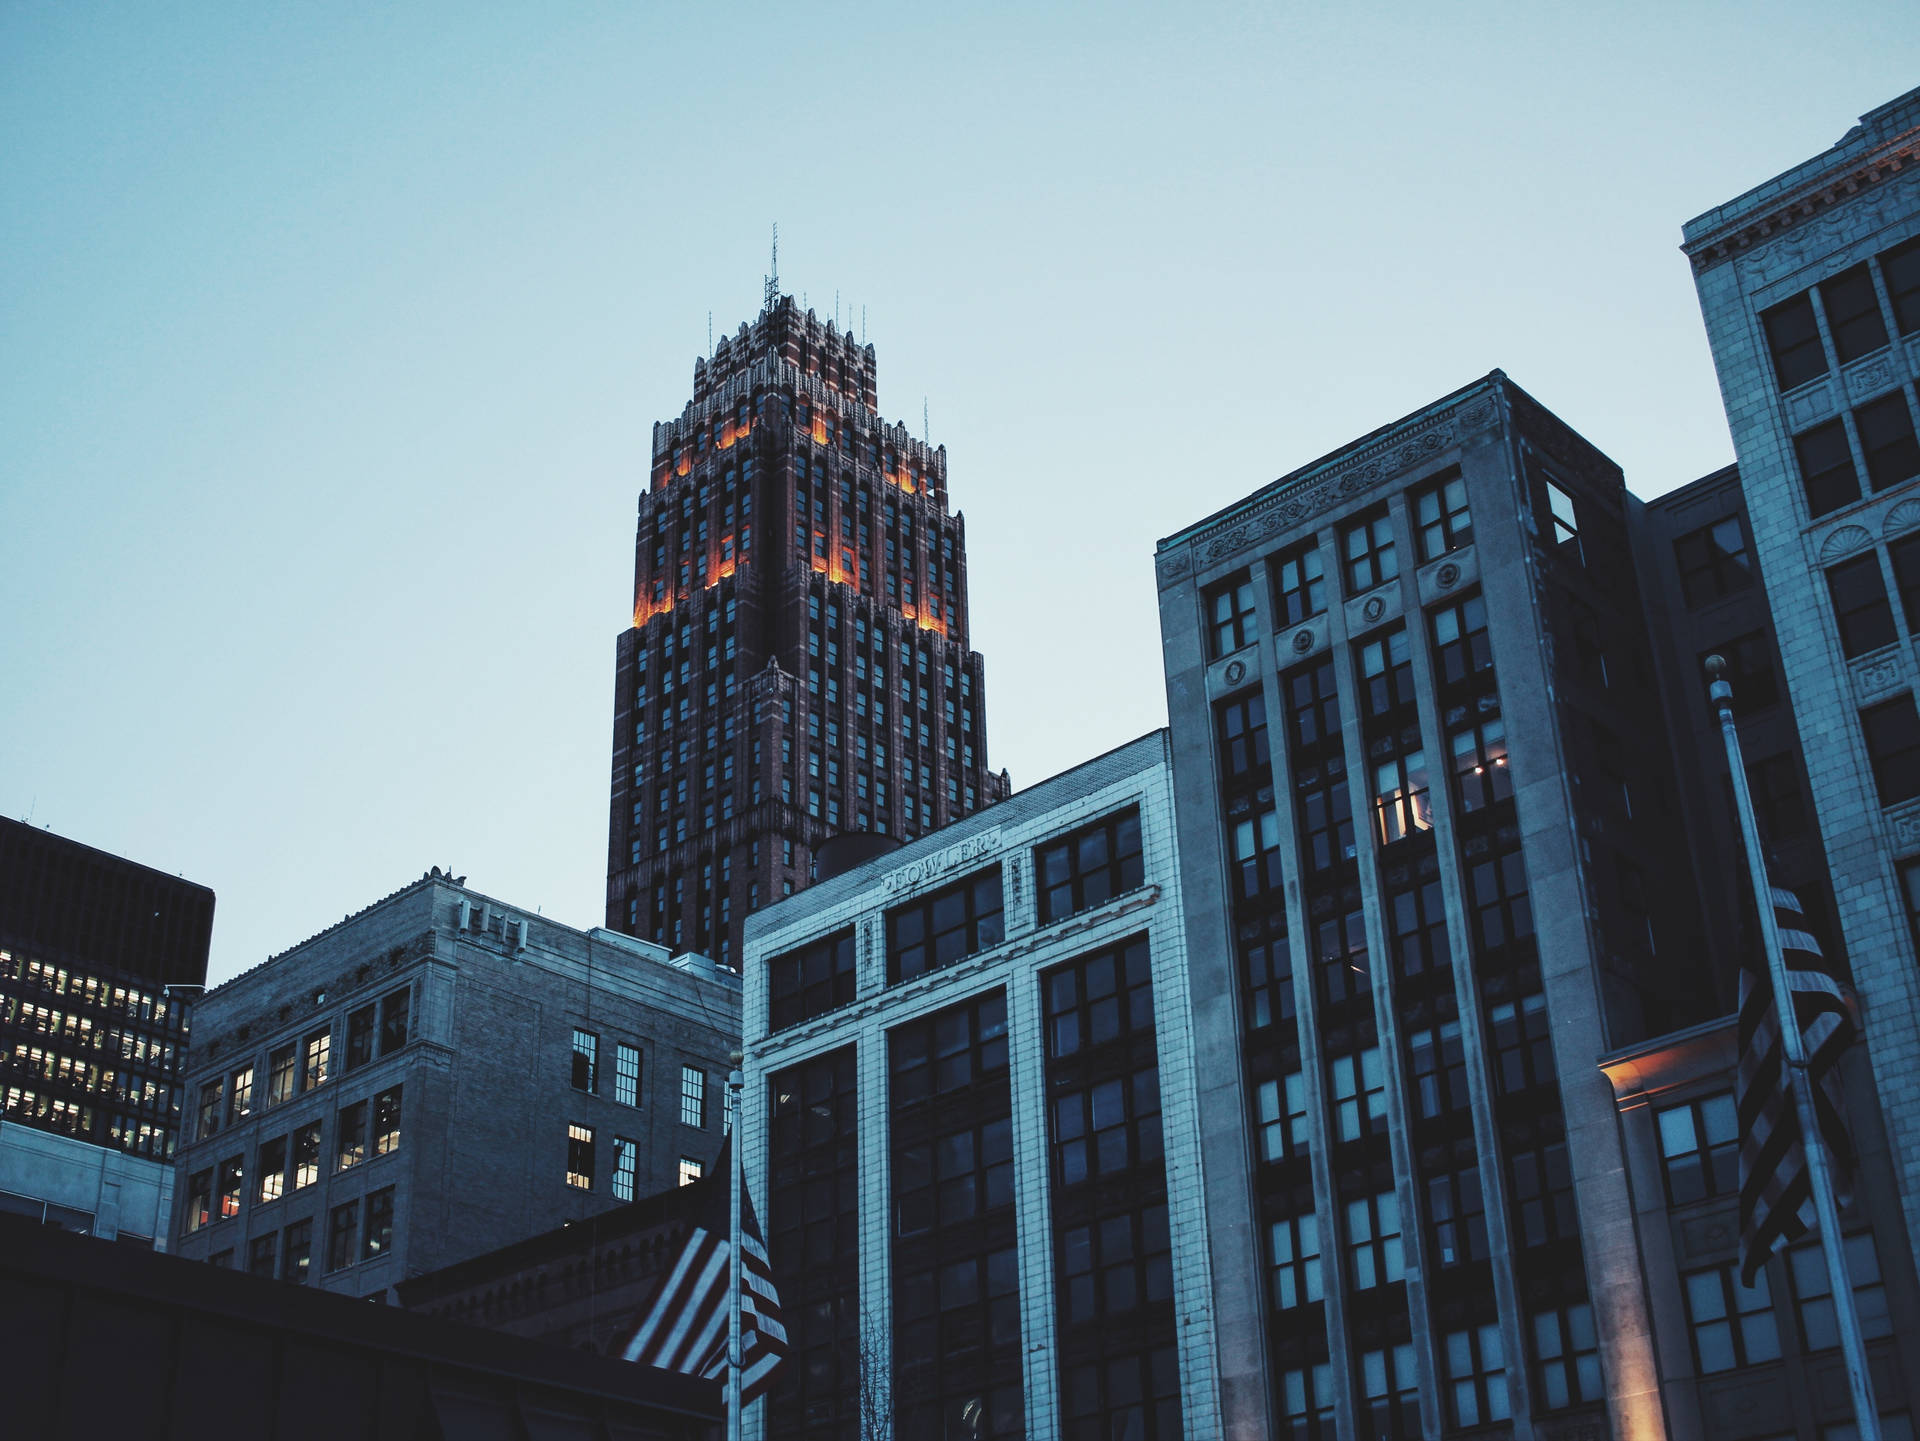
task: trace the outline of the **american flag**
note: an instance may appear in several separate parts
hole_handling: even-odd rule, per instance
[[[1740,968],[1739,1051],[1736,1097],[1740,1143],[1740,1209],[1743,1284],[1748,1285],[1772,1253],[1804,1236],[1814,1226],[1815,1204],[1783,1047],[1771,981],[1762,959],[1759,968],[1749,959]],[[1837,1189],[1844,1197],[1853,1168],[1853,1152],[1846,1122],[1837,1060],[1857,1036],[1856,1019],[1847,990],[1809,931],[1800,902],[1792,891],[1773,885],[1771,898],[1811,1081],[1818,1124],[1832,1160]]]
[[[626,1360],[715,1379],[726,1375],[729,1319],[730,1257],[728,1213],[731,1145],[725,1147],[711,1178],[702,1185],[707,1197],[695,1212],[687,1239],[623,1351]],[[787,1353],[787,1336],[765,1246],[747,1189],[742,1190],[742,1407],[770,1389],[774,1372]]]

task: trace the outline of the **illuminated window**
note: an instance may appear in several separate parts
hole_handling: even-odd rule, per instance
[[[367,1156],[368,1103],[363,1101],[341,1109],[336,1128],[336,1169],[345,1170],[365,1160]]]
[[[244,1157],[236,1156],[222,1162],[218,1169],[218,1204],[217,1219],[231,1219],[240,1213],[243,1193]]]
[[[255,1071],[251,1064],[233,1072],[230,1078],[229,1093],[229,1124],[235,1124],[249,1116],[252,1110]]]
[[[706,1124],[706,1073],[695,1067],[683,1065],[681,1071],[680,1119],[682,1124],[696,1128],[704,1128]]]
[[[1765,1268],[1756,1273],[1752,1288],[1739,1284],[1737,1264],[1731,1264],[1690,1273],[1682,1276],[1695,1361],[1702,1375],[1780,1359],[1781,1351]]]
[[[1512,798],[1512,785],[1502,719],[1497,717],[1450,734],[1449,741],[1457,791],[1462,811],[1469,814]]]
[[[570,1123],[568,1127],[566,1182],[569,1186],[586,1190],[593,1189],[595,1169],[595,1144],[593,1128]]]
[[[704,1171],[704,1164],[699,1160],[682,1156],[678,1161],[677,1178],[677,1185],[684,1186],[702,1178]]]
[[[284,1193],[287,1178],[288,1138],[284,1136],[261,1142],[258,1153],[256,1203],[264,1203],[276,1200]]]
[[[1271,565],[1277,625],[1292,626],[1324,613],[1327,603],[1322,556],[1317,543],[1310,541],[1281,554]]]
[[[1269,1227],[1269,1301],[1274,1310],[1281,1311],[1323,1300],[1324,1292],[1317,1218],[1311,1210],[1301,1214],[1272,1222]]]
[[[637,1148],[634,1142],[626,1138],[615,1136],[613,1143],[615,1164],[612,1179],[612,1192],[617,1200],[631,1201],[634,1197],[637,1168]]]
[[[1788,391],[1826,373],[1828,367],[1809,293],[1802,293],[1763,312],[1761,316],[1780,392]]]
[[[1752,564],[1739,516],[1731,515],[1679,537],[1674,543],[1674,553],[1684,599],[1690,609],[1751,586],[1753,579]]]
[[[313,1184],[319,1179],[322,1123],[315,1121],[294,1131],[292,1137],[291,1189],[298,1190]]]
[[[1663,1171],[1669,1205],[1683,1205],[1710,1196],[1734,1193],[1738,1187],[1738,1132],[1733,1093],[1720,1092],[1702,1099],[1656,1110],[1655,1117],[1661,1146]]]
[[[1249,572],[1244,570],[1208,589],[1204,600],[1211,644],[1211,657],[1220,657],[1251,643],[1257,636],[1254,589]]]
[[[304,1043],[304,1064],[302,1074],[302,1090],[311,1090],[323,1085],[329,1079],[330,1049],[330,1028],[324,1028],[307,1036]]]
[[[1472,543],[1472,527],[1464,479],[1457,474],[1416,492],[1414,499],[1414,522],[1418,532],[1421,560],[1428,561]]]
[[[1391,580],[1398,576],[1398,563],[1391,517],[1382,509],[1375,514],[1343,529],[1341,543],[1347,595],[1355,595]]]
[[[397,1149],[401,1140],[402,1086],[396,1085],[375,1095],[373,1099],[373,1130],[372,1149],[375,1156],[390,1154]]]
[[[1430,779],[1423,750],[1415,750],[1374,765],[1374,807],[1378,841],[1384,846],[1432,829]]]

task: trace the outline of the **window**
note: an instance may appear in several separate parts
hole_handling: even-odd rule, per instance
[[[1497,717],[1453,733],[1449,738],[1455,782],[1462,812],[1470,814],[1511,798],[1512,786],[1502,719]]]
[[[1374,765],[1374,808],[1378,841],[1384,846],[1430,830],[1433,825],[1430,794],[1430,780],[1423,750],[1418,749]]]
[[[384,1056],[405,1046],[410,1038],[410,988],[402,988],[383,997],[380,1002],[380,1053]]]
[[[1396,627],[1357,646],[1364,711],[1368,717],[1382,717],[1414,702],[1414,693],[1409,641],[1405,627]]]
[[[1386,899],[1386,914],[1389,936],[1389,950],[1395,974],[1404,982],[1449,967],[1451,958],[1444,903],[1440,883],[1436,878],[1389,893]]]
[[[1861,494],[1859,481],[1843,423],[1838,418],[1794,437],[1794,445],[1810,516],[1817,518],[1858,500]]]
[[[1920,724],[1911,695],[1902,695],[1893,700],[1861,711],[1861,718],[1880,803],[1886,807],[1920,794]]]
[[[229,1248],[210,1254],[207,1259],[207,1263],[212,1267],[218,1269],[232,1269],[234,1251]]]
[[[1682,1205],[1710,1196],[1734,1193],[1738,1188],[1738,1133],[1733,1093],[1721,1092],[1698,1100],[1657,1110],[1655,1116],[1661,1146],[1663,1171],[1669,1205]]]
[[[1882,1412],[1879,1419],[1881,1441],[1915,1441],[1911,1413],[1903,1412]],[[1858,1425],[1851,1421],[1824,1424],[1819,1430],[1820,1441],[1858,1441]],[[1792,1441],[1792,1437],[1782,1437],[1778,1441]]]
[[[1340,776],[1325,783],[1301,789],[1296,797],[1301,833],[1301,861],[1310,873],[1327,870],[1354,859],[1357,853],[1348,787],[1344,778]]]
[[[1334,1132],[1336,1141],[1352,1142],[1374,1135],[1384,1136],[1387,1112],[1385,1067],[1377,1044],[1359,1052],[1334,1057],[1330,1064],[1334,1110]]]
[[[1582,1303],[1555,1310],[1536,1312],[1532,1318],[1535,1390],[1548,1411],[1605,1399],[1597,1350],[1597,1337],[1590,1304]]]
[[[1250,574],[1244,570],[1206,590],[1205,600],[1212,658],[1218,658],[1251,643],[1257,636],[1254,589]]]
[[[570,1084],[573,1089],[588,1093],[598,1092],[598,1039],[595,1033],[574,1027],[572,1035]]]
[[[1761,315],[1779,390],[1785,392],[1824,374],[1827,364],[1809,294],[1804,293],[1769,309]]]
[[[402,1086],[396,1085],[375,1095],[373,1099],[373,1152],[376,1156],[388,1154],[398,1149],[401,1137],[402,1103]]]
[[[1689,608],[1695,608],[1752,585],[1752,564],[1739,516],[1729,516],[1682,536],[1674,542],[1674,552],[1684,599]]]
[[[1443,686],[1455,685],[1493,667],[1488,637],[1486,608],[1483,597],[1475,595],[1453,605],[1431,612],[1436,679]]]
[[[1826,573],[1827,583],[1839,628],[1843,654],[1852,657],[1894,642],[1896,633],[1877,553],[1871,552],[1828,569]]]
[[[612,1180],[612,1193],[618,1201],[631,1201],[634,1197],[637,1172],[637,1146],[632,1140],[616,1136],[613,1141],[614,1161]]]
[[[1403,1343],[1361,1354],[1361,1387],[1363,1396],[1362,1433],[1372,1441],[1414,1441],[1423,1435],[1419,1409],[1419,1374],[1412,1343]]]
[[[394,1212],[394,1188],[388,1187],[368,1195],[360,1259],[371,1260],[387,1253],[392,1248]]]
[[[1715,649],[1728,664],[1724,678],[1732,687],[1738,710],[1743,714],[1756,711],[1776,702],[1779,697],[1778,681],[1769,640],[1765,632],[1755,631],[1731,639]],[[1703,668],[1706,657],[1704,653],[1700,658]]]
[[[1298,1215],[1272,1222],[1269,1228],[1269,1298],[1273,1309],[1282,1311],[1321,1301],[1324,1293],[1317,1219],[1311,1210]]]
[[[1409,1058],[1408,1077],[1413,1103],[1419,1118],[1428,1120],[1455,1113],[1465,1113],[1470,1105],[1461,1026],[1457,1019],[1408,1032],[1407,1041]]]
[[[1140,1164],[1157,1163],[1163,1154],[1156,1069],[1146,1068],[1128,1077],[1111,1077],[1053,1099],[1055,1167],[1056,1183],[1063,1188],[1078,1185],[1095,1176],[1111,1176]]]
[[[345,1268],[354,1262],[354,1243],[358,1222],[360,1206],[358,1200],[333,1208],[330,1214],[326,1261],[326,1269],[329,1274]]]
[[[1280,889],[1284,882],[1280,849],[1280,826],[1277,812],[1270,808],[1230,824],[1236,899],[1246,900]]]
[[[1272,565],[1276,623],[1282,626],[1293,626],[1325,612],[1327,604],[1322,557],[1317,542],[1310,541],[1280,555]]]
[[[305,1284],[311,1264],[312,1220],[308,1218],[293,1222],[284,1231],[281,1259],[280,1280],[294,1284]]]
[[[1516,1149],[1509,1158],[1514,1217],[1514,1245],[1532,1247],[1577,1236],[1577,1227],[1570,1164],[1565,1143],[1554,1141],[1529,1149]]]
[[[1004,1073],[1009,1065],[1005,992],[997,990],[927,1017],[900,1025],[889,1032],[892,1104],[896,1110],[973,1085],[995,1072]]]
[[[1887,547],[1906,625],[1910,634],[1920,635],[1920,534],[1893,541]]]
[[[1428,561],[1472,543],[1472,530],[1464,478],[1455,475],[1417,492],[1414,499],[1414,522],[1418,532],[1421,560]]]
[[[1447,1377],[1448,1410],[1451,1423],[1462,1428],[1509,1419],[1509,1410],[1502,1343],[1498,1324],[1487,1324],[1448,1333],[1444,1343]]]
[[[1286,1370],[1280,1375],[1279,1396],[1282,1413],[1286,1420],[1285,1435],[1288,1441],[1317,1441],[1335,1436],[1335,1398],[1330,1363],[1323,1362],[1312,1366]]]
[[[1871,489],[1877,493],[1920,473],[1920,448],[1904,391],[1897,390],[1855,409],[1854,417]]]
[[[1765,1268],[1756,1273],[1753,1287],[1740,1286],[1737,1278],[1737,1265],[1730,1264],[1682,1276],[1696,1365],[1703,1375],[1779,1359],[1781,1352]]]
[[[1293,670],[1284,677],[1282,683],[1287,699],[1291,744],[1297,753],[1321,747],[1338,748],[1341,737],[1340,709],[1332,659],[1328,658]]]
[[[348,1017],[348,1033],[344,1069],[349,1072],[373,1060],[376,1029],[376,1006],[368,1005],[350,1013]]]
[[[1240,930],[1240,946],[1246,1001],[1246,1026],[1255,1031],[1269,1026],[1276,1020],[1292,1022],[1295,1014],[1290,946],[1284,913],[1270,913],[1264,917],[1243,924]]]
[[[900,982],[999,944],[1004,938],[1001,868],[996,863],[922,899],[886,912],[889,981]]]
[[[212,1203],[213,1171],[209,1169],[192,1174],[189,1179],[182,1230],[190,1235],[209,1224],[212,1217]]]
[[[1477,1166],[1469,1165],[1457,1171],[1430,1176],[1427,1180],[1427,1200],[1434,1241],[1434,1254],[1442,1268],[1487,1259],[1489,1254],[1482,1190]]]
[[[1800,784],[1797,763],[1790,752],[1756,760],[1747,767],[1749,791],[1763,839],[1767,841],[1785,840],[1804,833],[1808,826],[1808,818]]]
[[[1370,973],[1363,913],[1357,909],[1346,912],[1337,911],[1315,922],[1316,972],[1323,1003],[1329,1007],[1370,1000]]]
[[[1259,1158],[1264,1163],[1305,1156],[1309,1138],[1309,1121],[1303,1072],[1293,1071],[1283,1077],[1260,1082],[1256,1090],[1256,1118]]]
[[[329,1078],[330,1046],[331,1041],[330,1028],[324,1028],[307,1036],[304,1043],[304,1063],[302,1073],[302,1090],[311,1090],[324,1085]]]
[[[1139,811],[1131,808],[1059,840],[1035,847],[1034,855],[1040,924],[1046,924],[1100,905],[1114,897],[1139,888],[1144,879]]]
[[[1874,286],[1866,264],[1860,264],[1822,283],[1819,288],[1829,330],[1839,362],[1844,364],[1886,346],[1887,337]]]
[[[1900,865],[1899,874],[1902,894],[1909,926],[1916,942],[1916,947],[1920,949],[1920,861],[1909,861]]]
[[[1004,1116],[976,1125],[948,1131],[921,1144],[901,1146],[894,1154],[894,1205],[897,1236],[917,1235],[971,1220],[985,1212],[1013,1204],[1013,1151],[1010,1119]]]
[[[247,1270],[249,1275],[270,1279],[276,1274],[278,1260],[277,1245],[279,1237],[277,1232],[270,1232],[264,1235],[253,1238],[249,1244]]]
[[[1354,1290],[1364,1290],[1401,1280],[1405,1272],[1398,1200],[1395,1191],[1388,1190],[1375,1195],[1347,1201],[1346,1212],[1348,1277]]]
[[[288,1156],[288,1137],[283,1136],[260,1142],[257,1158],[256,1204],[262,1204],[279,1199],[286,1187]]]
[[[1347,595],[1355,595],[1398,577],[1398,565],[1391,517],[1382,511],[1348,526],[1342,533],[1342,550]]]
[[[206,1083],[201,1087],[199,1100],[197,1137],[203,1139],[218,1132],[224,1107],[225,1083],[223,1079],[216,1079]]]
[[[1270,777],[1270,759],[1263,695],[1256,689],[1242,697],[1221,704],[1217,709],[1218,742],[1223,785],[1232,786],[1245,782],[1260,783]]]
[[[367,1156],[368,1103],[363,1101],[340,1109],[336,1134],[336,1169],[345,1170],[365,1160]]]
[[[1153,1005],[1149,951],[1146,937],[1137,937],[1112,950],[1098,953],[1047,971],[1043,977],[1049,1059],[1057,1059],[1108,1043],[1126,1034],[1152,1031]]]
[[[1909,241],[1879,256],[1880,266],[1892,305],[1897,328],[1903,336],[1920,329],[1920,239]]]
[[[322,1123],[315,1121],[293,1131],[292,1136],[291,1189],[297,1191],[315,1183],[319,1179]]]
[[[681,1069],[680,1117],[682,1125],[702,1129],[706,1126],[706,1073],[696,1067],[683,1065]]]
[[[1498,1091],[1504,1095],[1527,1090],[1558,1085],[1553,1064],[1545,995],[1534,992],[1509,1001],[1496,1003],[1488,1008],[1491,1057],[1490,1064]]]
[[[1514,850],[1470,862],[1467,873],[1471,934],[1487,956],[1495,956],[1512,943],[1530,940],[1533,934],[1524,865],[1520,851]]]
[[[570,1123],[568,1127],[566,1182],[569,1186],[586,1190],[593,1189],[595,1169],[595,1144],[593,1128]]]
[[[1181,1434],[1178,1364],[1175,1350],[1169,1344],[1144,1353],[1136,1352],[1063,1368],[1061,1401],[1066,1422],[1059,1432],[1064,1441],[1105,1441],[1109,1437],[1140,1441],[1177,1441]],[[1017,1435],[1021,1432],[1017,1404],[1003,1424],[995,1424],[992,1435]],[[957,1436],[974,1432],[974,1424],[957,1420],[954,1427],[945,1434]]]
[[[616,1045],[615,1099],[617,1103],[629,1106],[639,1106],[641,1094],[641,1050],[637,1047],[621,1043]]]
[[[1840,1340],[1829,1278],[1819,1242],[1791,1247],[1787,1252],[1788,1270],[1798,1322],[1806,1349],[1812,1352],[1839,1346]],[[1892,1335],[1892,1325],[1872,1234],[1862,1231],[1844,1237],[1845,1261],[1863,1337],[1870,1340]]]
[[[677,1186],[685,1186],[701,1179],[704,1172],[703,1162],[694,1158],[680,1157],[677,1169]]]
[[[248,1065],[233,1072],[230,1078],[229,1091],[228,1124],[235,1124],[251,1115],[254,1083],[254,1066]]]
[[[854,930],[850,927],[768,960],[769,1027],[776,1032],[849,1003],[855,998],[855,957]]]
[[[1548,512],[1551,518],[1553,542],[1558,547],[1571,547],[1575,560],[1581,559],[1578,517],[1575,500],[1571,494],[1551,479],[1543,479]]]

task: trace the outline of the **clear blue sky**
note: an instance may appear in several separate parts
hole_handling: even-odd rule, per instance
[[[1617,459],[1640,494],[1656,495],[1731,458],[1678,232],[1682,221],[1835,142],[1858,115],[1920,81],[1920,50],[1907,4],[1051,7],[58,5],[15,1],[0,19],[0,810],[215,887],[214,979],[228,977],[442,863],[482,890],[582,926],[599,921],[605,862],[614,640],[630,605],[632,525],[654,420],[678,413],[708,334],[752,317],[777,218],[783,281],[821,313],[866,314],[885,414],[919,426],[924,396],[969,528],[976,644],[987,656],[990,755],[1025,785],[1164,721],[1150,553],[1158,536],[1498,365]]]

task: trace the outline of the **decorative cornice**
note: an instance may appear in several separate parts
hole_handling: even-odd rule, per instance
[[[1920,163],[1920,128],[1894,137],[1871,150],[1867,155],[1806,184],[1758,211],[1722,226],[1696,239],[1684,240],[1681,248],[1698,274],[1786,231],[1791,231],[1897,176],[1905,169]]]

